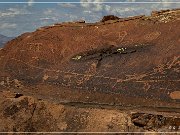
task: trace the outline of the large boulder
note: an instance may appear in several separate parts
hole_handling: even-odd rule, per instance
[[[119,20],[120,18],[116,16],[112,15],[106,15],[108,16],[104,16],[101,21],[101,22],[105,22],[111,20]]]

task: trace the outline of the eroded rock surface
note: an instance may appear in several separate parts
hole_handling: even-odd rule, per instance
[[[151,114],[134,112],[115,109],[104,109],[88,107],[88,108],[79,107],[53,103],[42,100],[39,100],[32,97],[22,95],[17,98],[15,93],[9,93],[10,96],[8,96],[6,91],[3,92],[0,92],[0,131],[3,132],[13,131],[14,132],[73,132],[71,131],[78,132],[125,132],[129,131],[130,132],[137,131],[141,132],[146,131],[158,131],[175,132],[179,131],[179,123],[180,119],[175,116],[171,116],[166,114],[162,115],[158,114]]]
[[[108,18],[103,21],[95,23],[75,22],[58,23],[51,26],[42,27],[31,33],[26,33],[7,43],[5,47],[0,50],[0,89],[3,93],[1,96],[1,125],[0,127],[2,131],[99,131],[152,131],[175,131],[179,130],[179,112],[180,114],[179,83],[180,59],[179,52],[180,48],[179,43],[180,25],[180,9],[157,12],[153,12],[151,16],[138,16],[127,18]],[[42,99],[41,101],[36,99]]]

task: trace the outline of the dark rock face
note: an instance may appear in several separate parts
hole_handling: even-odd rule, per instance
[[[78,108],[85,107],[129,109],[135,109],[139,111],[149,111],[153,113],[162,112],[170,112],[171,115],[176,115],[180,113],[179,103],[180,105],[179,78],[179,63],[180,59],[179,52],[179,39],[180,27],[179,22],[180,14],[180,10],[165,11],[153,13],[150,17],[142,16],[120,19],[113,21],[98,22],[93,24],[83,23],[66,23],[58,24],[41,28],[31,33],[26,33],[8,43],[0,52],[0,91],[7,91],[7,90],[21,94],[19,98],[23,95],[30,95],[37,98],[67,105],[77,106]],[[140,116],[131,121],[135,125],[147,130],[156,130],[162,128],[166,122],[165,116],[155,116],[148,112],[147,116]],[[77,131],[88,128],[78,124],[82,122],[85,126],[87,123],[83,120],[87,118],[88,113],[78,114],[78,119],[82,114],[84,118],[74,125],[72,125],[70,120],[66,122],[67,131]],[[8,117],[17,113],[21,110],[15,106],[11,106],[3,111],[3,117]],[[75,120],[70,111],[65,117]],[[41,121],[37,118],[35,123],[41,125]],[[33,125],[31,130],[37,131]],[[53,119],[49,114],[47,119]],[[109,129],[112,129],[112,125],[109,123]],[[58,128],[52,127],[52,131]],[[40,111],[37,116],[41,115]],[[48,123],[50,126],[52,121]]]
[[[107,15],[109,16],[104,16],[101,21],[101,22],[105,22],[109,20],[119,20],[120,18],[116,16],[112,15]]]

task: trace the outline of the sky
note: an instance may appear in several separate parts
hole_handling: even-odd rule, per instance
[[[115,15],[120,17],[120,18],[137,15],[150,15],[151,11],[155,10],[170,9],[175,9],[180,8],[180,2],[176,3],[180,0],[0,0],[0,34],[10,37],[15,37],[20,35],[26,32],[31,32],[35,30],[40,27],[50,25],[61,22],[84,20],[87,22],[96,22],[100,20],[103,16],[108,15]],[[138,2],[148,2],[152,2],[150,3],[140,3]],[[53,3],[46,3],[48,2],[55,2]],[[18,3],[22,1],[24,3]],[[57,3],[59,2],[65,2],[63,3]],[[115,3],[109,3],[114,1]],[[154,2],[160,2],[158,3],[153,3]],[[118,4],[117,2],[122,2]],[[42,3],[35,3],[40,2]],[[173,2],[175,3],[168,3]]]

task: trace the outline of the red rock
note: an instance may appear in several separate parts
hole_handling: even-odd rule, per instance
[[[179,100],[170,98],[169,93],[179,90],[179,35],[180,31],[179,18],[180,18],[179,9],[164,15],[165,13],[147,17],[139,17],[115,21],[107,24],[100,22],[92,24],[80,23],[62,23],[62,25],[57,25],[49,26],[31,33],[21,35],[7,44],[3,49],[3,56],[0,60],[0,83],[5,82],[0,86],[0,90],[8,89],[20,93],[32,95],[39,98],[46,99],[60,103],[74,103],[99,105],[116,106],[120,107],[125,106],[129,106],[137,108],[152,108],[157,111],[160,108],[161,111],[179,112]],[[118,19],[117,17],[104,18],[103,21]],[[17,82],[22,86],[17,88]]]

